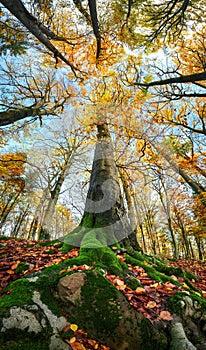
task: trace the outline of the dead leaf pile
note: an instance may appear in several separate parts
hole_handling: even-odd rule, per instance
[[[204,297],[206,298],[206,261],[186,260],[178,260],[177,262],[169,261],[167,261],[168,264],[173,267],[181,267],[184,271],[189,272],[190,272],[196,276],[197,276],[198,280],[199,281],[192,280],[192,284],[200,290],[202,291]]]
[[[11,282],[28,274],[33,273],[51,265],[59,263],[67,259],[78,256],[78,249],[74,249],[67,253],[61,253],[58,247],[59,242],[50,245],[45,242],[41,241],[31,241],[20,239],[16,240],[12,238],[8,240],[0,239],[0,293],[3,287],[7,286]]]
[[[138,274],[139,272],[138,279],[142,285],[142,287],[138,287],[134,291],[125,284],[123,279],[118,277],[114,275],[106,275],[110,282],[114,284],[125,296],[129,302],[135,309],[143,314],[152,324],[154,320],[172,320],[172,316],[166,309],[166,297],[172,296],[174,294],[178,291],[182,290],[182,288],[171,283],[172,282],[161,283],[157,283],[153,280],[150,279],[141,267],[129,267]]]

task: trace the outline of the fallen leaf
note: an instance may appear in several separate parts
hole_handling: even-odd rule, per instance
[[[159,283],[155,283],[150,286],[150,287],[157,288],[159,285]]]
[[[164,310],[162,311],[161,311],[159,316],[158,319],[165,320],[165,321],[169,321],[173,320],[173,318],[169,311]]]
[[[72,349],[75,350],[86,350],[86,349],[83,344],[82,344],[78,342],[75,342],[71,344]]]
[[[141,287],[137,287],[135,291],[137,295],[138,294],[142,294],[146,293],[145,289]]]
[[[64,332],[66,332],[70,330],[70,325],[66,325],[62,330]]]
[[[75,332],[78,328],[79,327],[75,324],[70,324],[70,329]]]
[[[72,337],[71,339],[70,337],[69,343],[71,344],[76,342],[76,337]]]
[[[171,278],[172,278],[176,281],[179,279],[174,275],[172,275]]]
[[[11,270],[15,270],[18,266],[20,262],[21,261],[18,261],[11,266]]]
[[[118,286],[124,285],[124,281],[117,278],[115,281]]]
[[[156,305],[157,305],[155,301],[149,301],[146,306],[146,307],[150,309],[156,307]]]

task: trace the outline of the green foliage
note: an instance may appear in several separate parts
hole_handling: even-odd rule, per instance
[[[55,252],[55,251],[51,249],[44,252],[46,254],[54,254]]]

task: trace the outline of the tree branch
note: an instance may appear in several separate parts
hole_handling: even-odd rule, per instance
[[[72,63],[68,61],[50,41],[49,39],[64,41],[66,41],[66,40],[62,38],[57,36],[51,31],[42,24],[38,22],[38,20],[32,15],[31,15],[25,7],[21,0],[1,0],[0,2],[32,33],[49,51],[53,53],[55,58],[59,58],[69,66],[76,77],[76,70],[77,70]]]
[[[92,25],[94,34],[96,38],[97,46],[96,59],[98,59],[100,55],[101,47],[101,36],[100,34],[98,21],[96,5],[96,0],[88,0],[89,7],[91,18]]]
[[[178,77],[171,78],[155,81],[153,81],[149,83],[142,83],[138,82],[134,83],[134,85],[146,87],[158,86],[162,85],[180,83],[194,83],[197,81],[202,81],[206,80],[206,71],[203,72],[189,75],[184,76],[182,75]]]
[[[92,24],[90,15],[88,13],[84,7],[82,5],[82,1],[80,0],[73,0],[74,3],[76,7],[79,11],[85,18],[88,24],[90,25]]]

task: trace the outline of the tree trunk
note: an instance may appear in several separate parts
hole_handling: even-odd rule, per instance
[[[136,226],[133,227],[131,222],[129,222],[128,214],[125,208],[119,182],[118,173],[114,157],[114,150],[107,123],[100,122],[96,125],[98,131],[93,163],[89,186],[84,213],[80,224],[73,233],[69,233],[64,239],[65,243],[76,246],[85,246],[88,248],[93,248],[110,246],[120,241],[122,245],[128,245],[131,247],[141,250],[134,234]]]
[[[55,211],[57,202],[58,201],[62,186],[66,176],[67,172],[71,165],[71,152],[68,152],[68,154],[62,166],[59,174],[56,180],[56,182],[49,194],[50,196],[48,204],[46,208],[42,223],[41,222],[41,227],[39,235],[39,239],[50,239],[50,229]]]
[[[12,200],[8,201],[4,208],[3,209],[1,215],[0,225],[0,229],[2,228],[8,216],[13,208],[17,203],[18,199],[20,195],[20,193],[17,193]]]

